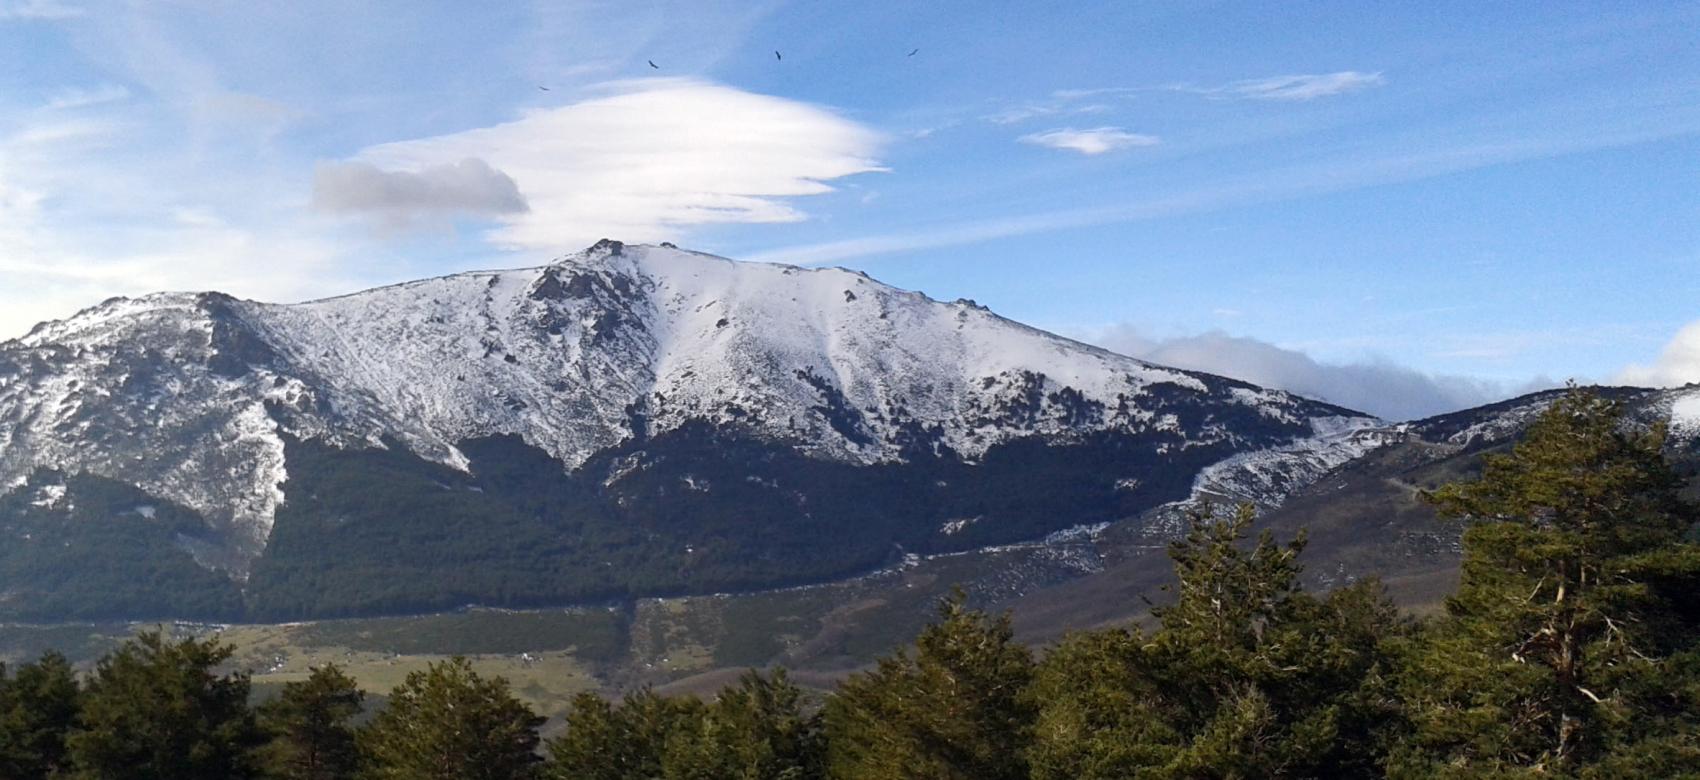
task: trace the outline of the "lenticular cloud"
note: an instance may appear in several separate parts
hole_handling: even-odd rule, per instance
[[[561,107],[530,112],[516,121],[447,135],[379,145],[361,151],[351,162],[381,171],[423,171],[473,158],[511,178],[528,209],[491,214],[501,224],[488,235],[491,241],[503,247],[557,249],[612,235],[631,241],[654,241],[675,236],[681,228],[702,224],[791,222],[805,218],[787,199],[831,191],[830,180],[881,169],[874,158],[882,141],[880,134],[821,107],[690,79],[648,79],[605,86],[603,95]]]

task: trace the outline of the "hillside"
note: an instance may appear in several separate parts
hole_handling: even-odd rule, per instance
[[[1200,472],[1267,460],[1266,450],[1302,467],[1247,484],[1272,501],[1371,443],[1353,434],[1377,421],[1340,408],[1220,377],[1153,366],[1014,323],[968,301],[940,302],[845,271],[743,263],[676,249],[605,242],[540,268],[458,274],[297,305],[262,304],[207,292],[112,300],[0,346],[0,530],[15,542],[0,552],[0,616],[21,619],[170,617],[267,620],[427,611],[473,604],[513,607],[768,588],[845,578],[914,556],[973,550],[1130,518],[1190,495]]]

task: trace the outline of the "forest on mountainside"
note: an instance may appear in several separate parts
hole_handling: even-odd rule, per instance
[[[1480,476],[1428,494],[1443,514],[1464,524],[1462,580],[1440,614],[1421,620],[1400,615],[1373,579],[1314,595],[1300,585],[1302,537],[1282,541],[1255,530],[1251,509],[1193,512],[1187,533],[1169,547],[1177,583],[1153,606],[1150,624],[1077,632],[1048,649],[1015,643],[1009,617],[971,609],[961,594],[941,602],[937,618],[914,642],[817,698],[779,670],[750,672],[711,699],[636,691],[615,702],[587,692],[573,701],[559,735],[544,741],[541,718],[514,697],[507,683],[456,657],[411,675],[370,714],[353,679],[329,664],[253,708],[247,673],[228,669],[229,650],[215,638],[175,640],[144,632],[82,675],[56,653],[0,673],[0,778],[473,778],[537,780],[892,778],[961,779],[1345,777],[1672,777],[1700,775],[1700,514],[1664,457],[1664,430],[1627,424],[1618,403],[1577,390],[1550,407],[1509,452],[1486,455]]]

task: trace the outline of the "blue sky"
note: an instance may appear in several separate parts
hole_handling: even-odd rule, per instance
[[[1566,378],[1666,385],[1700,380],[1700,7],[1691,4],[1243,3],[736,3],[379,4],[0,0],[0,338],[116,294],[211,288],[282,302],[466,268],[536,264],[602,237],[673,242],[732,257],[847,266],[941,298],[971,297],[1005,315],[1145,357],[1245,377],[1399,417],[1463,405]]]

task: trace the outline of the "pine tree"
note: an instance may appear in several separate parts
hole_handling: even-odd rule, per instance
[[[698,728],[679,732],[668,741],[665,774],[666,780],[805,780],[822,777],[824,755],[818,721],[802,713],[802,693],[780,669],[768,677],[754,671],[745,672],[737,685],[726,688],[705,708]]]
[[[230,780],[257,776],[252,753],[264,741],[248,703],[250,682],[247,673],[218,674],[217,670],[231,658],[232,648],[213,639],[169,641],[158,631],[144,632],[101,660],[87,686],[76,728],[67,741],[76,776],[102,780]]]
[[[1217,519],[1209,507],[1191,514],[1188,535],[1169,549],[1178,578],[1175,603],[1152,609],[1160,625],[1150,635],[1136,628],[1074,634],[1052,651],[1041,665],[1030,695],[1040,711],[1030,758],[1034,778],[1360,777],[1377,775],[1374,756],[1391,717],[1382,641],[1399,623],[1376,583],[1360,583],[1320,601],[1299,589],[1301,539],[1280,546],[1266,533],[1249,547],[1244,544],[1254,515],[1244,506],[1230,518]]]
[[[21,666],[10,677],[0,663],[0,777],[21,780],[51,777],[68,768],[65,741],[79,709],[80,692],[71,667],[65,657],[56,653],[48,653],[35,662]]]
[[[1543,413],[1509,454],[1487,456],[1479,479],[1446,487],[1432,496],[1443,514],[1468,520],[1459,592],[1447,601],[1447,616],[1411,648],[1403,686],[1414,729],[1397,754],[1393,772],[1402,776],[1613,773],[1615,767],[1650,776],[1700,772],[1700,677],[1700,548],[1687,539],[1698,515],[1680,496],[1682,483],[1663,458],[1664,429],[1629,426],[1618,404],[1575,389]]]
[[[626,740],[626,731],[613,706],[601,696],[592,692],[584,692],[574,696],[566,716],[566,731],[548,743],[550,761],[546,771],[548,777],[558,780],[621,780],[632,775],[634,762],[626,757],[631,746]],[[659,767],[660,762],[657,758],[654,766]]]
[[[607,699],[590,691],[576,695],[566,713],[566,731],[549,742],[549,777],[561,780],[622,780],[632,774],[628,767],[635,762],[626,757],[631,745],[626,740],[626,729]]]
[[[387,705],[358,736],[372,777],[387,780],[526,780],[538,776],[538,729],[545,720],[511,695],[507,681],[500,677],[486,679],[477,674],[465,658],[457,657],[409,674],[402,684],[393,689]]]
[[[547,772],[549,777],[561,780],[652,780],[666,776],[671,744],[683,740],[693,741],[703,718],[703,703],[694,697],[663,697],[646,688],[627,695],[618,705],[613,705],[595,693],[582,693],[574,698],[566,718],[568,728],[548,745],[551,760]]]
[[[849,677],[829,700],[825,709],[830,776],[844,780],[901,777],[923,780],[1015,780],[1028,776],[1023,754],[1032,727],[1033,707],[1021,694],[1034,675],[1031,651],[1013,642],[1010,618],[968,609],[960,591],[940,604],[938,622],[926,628],[917,639],[913,656],[903,652],[880,660],[874,671]]]
[[[353,777],[357,768],[359,756],[351,721],[361,711],[364,695],[353,680],[334,664],[312,669],[307,681],[286,683],[279,697],[259,707],[260,724],[272,739],[263,751],[264,761],[270,776],[290,780],[334,780]]]

